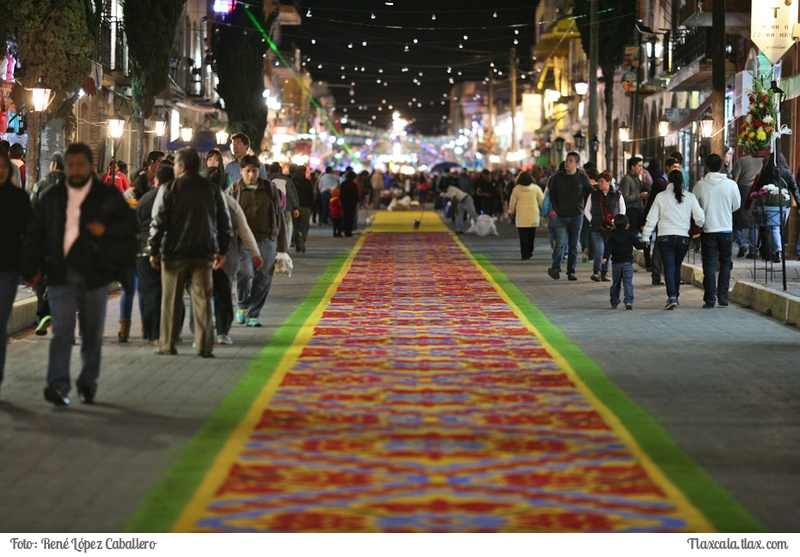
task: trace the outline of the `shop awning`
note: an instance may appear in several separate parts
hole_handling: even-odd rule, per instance
[[[678,131],[692,124],[693,122],[698,120],[705,110],[711,106],[712,101],[712,97],[709,95],[703,102],[686,117],[676,124],[670,124],[670,131]]]

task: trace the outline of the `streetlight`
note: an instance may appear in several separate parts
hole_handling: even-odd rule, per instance
[[[579,81],[574,84],[575,92],[581,97],[585,96],[588,92],[589,88],[589,84],[584,81]]]
[[[563,148],[565,143],[565,139],[561,136],[557,136],[552,142],[553,146],[556,151],[557,157],[557,163],[561,162],[563,154]]]
[[[582,155],[582,152],[586,142],[586,135],[581,131],[576,132],[578,133],[573,134],[573,140],[578,153]]]
[[[193,128],[189,126],[183,126],[180,131],[181,137],[184,142],[188,145],[191,142],[193,134]]]
[[[111,185],[116,187],[115,181],[116,159],[115,161],[116,140],[123,136],[125,122],[116,112],[113,117],[108,120],[108,133],[112,142],[111,174]]]
[[[215,135],[216,135],[216,140],[218,145],[223,146],[227,144],[228,139],[229,135],[227,131],[223,129],[224,130],[217,131]]]
[[[600,142],[597,136],[596,135],[589,141],[590,148],[592,152],[592,161],[596,162],[597,152],[599,150]]]
[[[626,170],[625,165],[625,148],[624,143],[630,140],[630,128],[624,123],[618,127],[619,138],[621,142],[622,146],[622,162],[623,172],[627,171]]]
[[[41,149],[41,118],[39,114],[47,109],[51,99],[51,89],[44,87],[35,87],[31,89],[33,108],[34,126],[36,131],[35,146],[34,150],[35,160],[33,164],[29,167],[31,172],[28,177],[33,179],[27,182],[34,183],[39,180],[39,173]]]
[[[630,141],[630,128],[625,124],[623,124],[618,127],[618,132],[620,141],[624,143]]]
[[[157,137],[160,138],[164,136],[166,132],[166,127],[167,123],[163,120],[158,120],[154,122],[155,132]]]
[[[670,122],[663,115],[658,124],[659,135],[664,138],[669,134],[670,128]]]
[[[700,131],[701,137],[706,138],[711,138],[713,134],[713,126],[714,122],[710,115],[706,114],[699,122]]]

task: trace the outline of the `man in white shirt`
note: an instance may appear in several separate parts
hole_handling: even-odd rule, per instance
[[[703,309],[713,309],[716,303],[723,307],[728,307],[729,286],[732,263],[733,213],[742,205],[738,185],[722,172],[723,160],[718,154],[710,154],[706,160],[706,176],[695,184],[693,192],[705,214],[705,222],[701,238],[702,246],[704,301]],[[720,274],[717,280],[717,270]]]
[[[456,215],[456,228],[457,234],[464,234],[464,218],[467,213],[471,216],[473,225],[477,222],[478,216],[472,197],[472,196],[455,186],[451,185],[447,187],[446,196],[452,200],[457,206]]]

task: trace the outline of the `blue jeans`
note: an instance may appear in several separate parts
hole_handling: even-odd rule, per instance
[[[574,274],[578,255],[578,245],[582,223],[584,215],[566,216],[556,216],[556,239],[557,243],[552,255],[552,268],[556,270],[560,271],[564,251],[568,246],[567,274]]]
[[[140,316],[143,320],[144,312],[144,305],[142,296],[142,292],[135,266],[129,269],[127,274],[129,281],[133,286],[133,290],[128,290],[123,288],[120,299],[120,319],[131,319],[132,315],[134,299],[134,293],[138,294]]]
[[[329,191],[321,192],[319,200],[319,220],[320,224],[329,224],[330,220],[330,211],[329,206],[332,195],[330,190]]]
[[[657,248],[660,254],[664,269],[664,276],[667,294],[668,298],[678,298],[679,294],[681,278],[681,265],[689,248],[690,240],[689,236],[668,235],[657,237]]]
[[[593,270],[598,271],[596,270],[607,271],[608,269],[608,260],[604,265],[602,262],[605,246],[606,235],[602,232],[595,230],[591,230],[591,239],[593,247]]]
[[[704,302],[714,304],[718,299],[723,302],[728,300],[728,295],[732,262],[732,246],[733,240],[731,232],[708,233],[703,232],[701,236],[702,246],[702,259],[704,276],[703,280],[704,294]]]
[[[622,285],[624,288],[624,304],[632,304],[634,299],[634,293],[632,280],[634,271],[632,262],[624,262],[626,263],[612,264],[612,284],[610,288],[610,303],[615,308],[620,302],[619,297]]]
[[[76,319],[76,310],[79,314],[81,342],[81,358],[82,370],[75,384],[80,388],[96,390],[100,370],[101,352],[108,294],[107,284],[88,291],[84,278],[75,270],[67,269],[67,284],[49,285],[48,289],[52,320],[52,339],[50,344],[47,377],[47,384],[61,389],[66,394],[70,389],[70,359],[74,339]]]
[[[756,252],[758,240],[758,228],[754,227],[748,229],[747,239],[743,229],[734,229],[733,233],[734,233],[736,243],[740,247],[747,247],[750,254],[755,254]],[[797,244],[800,245],[800,240]]]
[[[4,369],[7,347],[7,327],[10,317],[18,288],[19,273],[15,271],[0,271],[0,382],[1,384],[4,376]]]
[[[765,236],[764,240],[767,245],[765,252],[765,257],[773,257],[778,252],[782,251],[782,240],[779,226],[766,226]]]
[[[256,272],[253,268],[252,255],[248,249],[242,246],[239,251],[239,268],[237,274],[237,283],[236,287],[238,310],[246,310],[246,318],[258,318],[269,294],[275,269],[276,251],[277,245],[275,241],[265,239],[258,242],[259,251],[263,261],[262,267]]]

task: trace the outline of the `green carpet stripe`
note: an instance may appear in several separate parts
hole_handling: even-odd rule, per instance
[[[550,344],[554,346],[569,363],[581,379],[603,404],[617,416],[636,441],[668,478],[706,517],[719,532],[765,532],[764,528],[686,454],[658,424],[655,420],[622,392],[583,351],[576,346],[556,327],[545,316],[510,280],[483,255],[473,254],[476,260],[492,277]]]
[[[270,379],[287,350],[291,347],[301,327],[307,320],[323,298],[347,259],[347,254],[336,257],[297,309],[283,322],[270,341],[251,364],[245,373],[191,440],[176,462],[150,491],[124,528],[124,532],[167,532],[178,518],[230,435],[244,418],[255,399]]]

